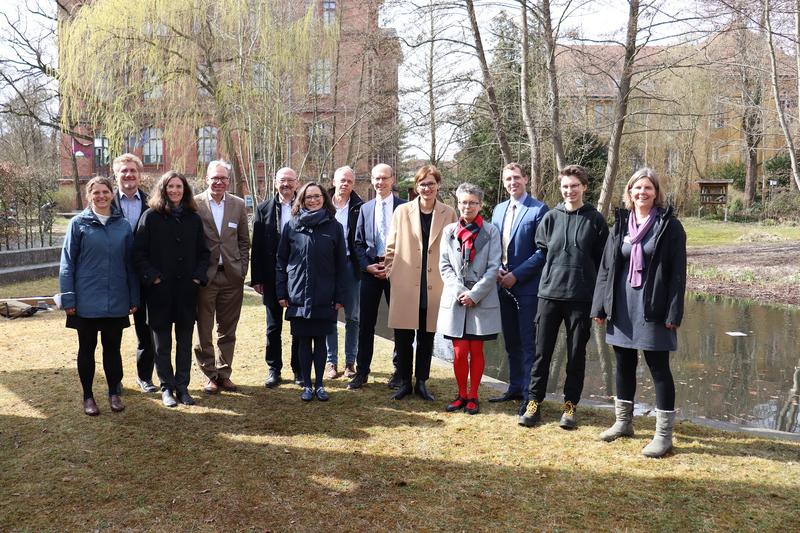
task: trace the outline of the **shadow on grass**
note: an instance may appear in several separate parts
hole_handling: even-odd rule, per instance
[[[384,381],[357,392],[344,391],[345,380],[330,382],[331,402],[301,403],[298,388],[289,384],[273,390],[244,386],[239,393],[209,396],[197,394],[198,406],[167,410],[157,396],[125,389],[126,412],[111,414],[103,397],[102,377],[94,387],[103,414],[93,419],[81,414],[78,378],[73,368],[0,372],[0,386],[8,392],[0,420],[3,476],[0,521],[12,530],[232,530],[314,531],[429,530],[672,530],[722,529],[797,530],[800,495],[787,478],[732,480],[710,475],[690,478],[676,471],[679,459],[651,462],[592,439],[596,430],[612,420],[605,412],[582,411],[583,432],[549,431],[559,412],[555,405],[545,404],[545,426],[532,431],[514,427],[513,406],[486,406],[482,417],[441,413],[453,380],[432,378],[431,385],[440,400],[432,404],[415,398],[392,403]],[[711,443],[733,457],[789,455],[800,447],[757,439],[744,445]],[[495,424],[495,431],[476,431],[476,424]],[[598,465],[584,460],[597,455],[608,458]],[[653,426],[649,419],[640,434],[642,441]],[[555,434],[562,449],[546,439]]]

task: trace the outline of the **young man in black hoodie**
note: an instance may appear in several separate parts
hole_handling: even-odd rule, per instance
[[[570,165],[561,170],[558,176],[563,202],[545,214],[536,232],[536,245],[545,255],[546,259],[541,278],[538,295],[536,350],[532,366],[528,406],[519,419],[519,425],[531,427],[537,424],[541,417],[541,403],[545,398],[551,360],[561,323],[565,324],[567,335],[567,362],[563,411],[559,426],[565,429],[574,429],[577,425],[575,412],[583,388],[585,369],[586,347],[591,331],[590,309],[598,269],[609,230],[605,219],[592,205],[584,203],[583,197],[588,188],[588,177],[585,169],[578,165]]]

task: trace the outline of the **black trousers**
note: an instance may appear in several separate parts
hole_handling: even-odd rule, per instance
[[[672,411],[675,407],[675,386],[669,363],[669,351],[652,351],[644,350],[645,359],[651,372],[656,394],[656,406],[659,410]],[[638,363],[638,350],[613,346],[616,358],[616,379],[617,399],[633,402],[635,396],[636,388],[636,371]]]
[[[398,361],[398,372],[401,379],[406,383],[410,383],[412,379],[412,366],[417,380],[425,380],[429,379],[435,332],[426,332],[426,321],[427,309],[419,309],[419,325],[417,330],[405,329],[395,329],[395,344]],[[414,365],[414,352],[413,345],[416,338],[416,362]]]
[[[315,373],[315,377],[314,388],[318,388],[323,386],[323,377],[325,365],[327,357],[327,350],[326,335],[320,336],[293,336],[297,343],[297,348],[302,378],[304,383],[304,387],[312,387],[311,370],[313,362]]]
[[[95,352],[97,344],[97,336],[99,331],[103,349],[103,367],[108,387],[108,395],[119,394],[120,385],[123,375],[122,358],[120,348],[123,331],[123,327],[105,327],[101,329],[90,325],[83,325],[77,330],[79,346],[77,357],[77,366],[79,377],[82,386],[84,400],[93,397],[92,387],[95,371]]]
[[[134,323],[137,340],[137,351],[136,356],[137,370],[137,374],[140,380],[152,382],[155,355],[152,332],[147,324],[146,306],[143,300],[141,304],[134,315]],[[141,294],[145,293],[142,289]]]
[[[529,397],[539,402],[545,399],[552,357],[561,324],[565,324],[567,343],[567,353],[566,376],[564,386],[564,399],[575,404],[579,403],[584,383],[586,360],[586,346],[591,333],[590,302],[561,301],[539,298],[536,322],[536,349],[531,370]]]
[[[161,327],[152,328],[155,350],[155,362],[156,372],[159,378],[162,390],[179,391],[186,391],[189,385],[192,356],[192,338],[194,323],[174,324],[175,338],[175,366],[173,371],[171,352],[172,348],[172,325]]]
[[[381,298],[385,298],[386,303],[389,304],[390,298],[390,282],[385,279],[378,279],[364,272],[360,286],[360,317],[357,362],[357,372],[365,376],[369,374],[374,352],[374,342],[375,330]],[[397,368],[397,351],[395,350],[393,357],[393,365]]]
[[[265,305],[266,309],[266,335],[265,360],[269,368],[275,370],[280,373],[283,365],[282,358],[282,342],[281,335],[284,322],[284,309],[278,304],[277,300],[271,300]],[[291,343],[291,351],[290,362],[292,371],[296,375],[300,375],[301,371],[299,362],[297,341],[294,335],[292,336]]]

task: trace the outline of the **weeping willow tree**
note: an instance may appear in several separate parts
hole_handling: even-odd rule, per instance
[[[272,175],[275,168],[288,163],[296,117],[307,101],[309,76],[319,59],[331,56],[337,40],[336,25],[323,25],[317,16],[318,4],[285,0],[99,0],[81,7],[60,22],[60,55],[63,120],[88,124],[108,139],[111,153],[119,153],[145,140],[137,134],[150,128],[163,129],[163,138],[170,139],[171,167],[194,175],[198,168],[187,168],[197,147],[199,128],[215,126],[223,155],[233,160],[232,190],[239,192],[244,181],[253,194],[257,194],[257,168],[262,165],[266,175]]]

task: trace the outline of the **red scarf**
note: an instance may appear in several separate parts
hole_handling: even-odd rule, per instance
[[[474,260],[476,252],[474,245],[474,241],[483,225],[483,220],[479,214],[472,222],[467,224],[463,218],[459,220],[459,224],[455,233],[455,235],[459,240],[462,246],[462,256],[471,264]]]

